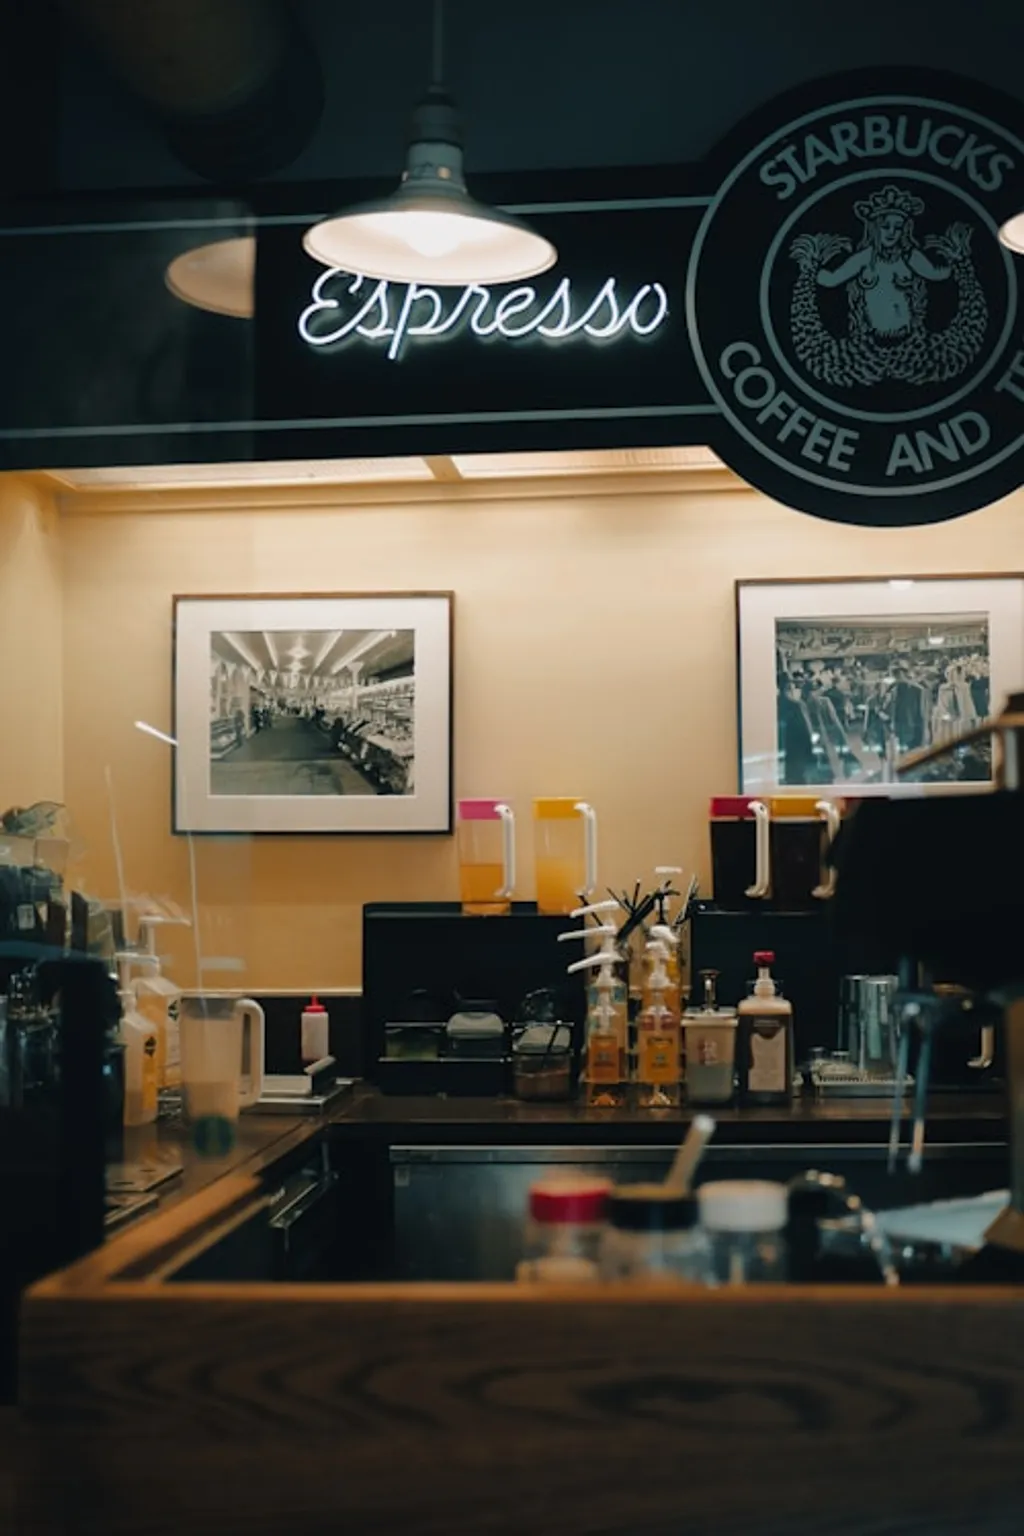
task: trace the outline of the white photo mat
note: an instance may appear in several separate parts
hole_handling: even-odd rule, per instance
[[[901,620],[941,626],[942,620],[983,618],[987,625],[990,709],[997,712],[1008,693],[1024,686],[1024,576],[1010,576],[854,578],[835,581],[741,581],[736,583],[737,639],[738,744],[740,791],[745,794],[846,791],[858,795],[919,795],[933,791],[933,786],[919,783],[861,782],[854,775],[834,783],[809,782],[804,786],[784,780],[780,742],[776,639],[778,623],[793,620],[830,626],[874,620],[898,625]],[[934,792],[977,792],[987,781],[935,785]]]
[[[316,834],[450,833],[452,828],[452,596],[449,592],[339,595],[181,596],[174,599],[174,735],[176,742],[174,788],[174,831],[199,833]],[[414,779],[409,793],[213,793],[211,750],[211,658],[215,637],[364,631],[412,631],[415,698],[413,716]]]

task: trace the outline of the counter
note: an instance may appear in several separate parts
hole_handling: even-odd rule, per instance
[[[178,1163],[182,1172],[156,1189],[162,1211],[189,1199],[226,1176],[246,1171],[256,1174],[323,1131],[323,1123],[311,1118],[246,1113],[239,1120],[235,1144],[229,1153],[219,1157],[202,1155],[196,1151],[187,1126],[181,1120],[160,1121],[152,1126],[126,1129],[124,1133],[124,1164]]]
[[[1024,1487],[1024,1293],[1001,1289],[762,1288],[754,1292],[642,1292],[604,1288],[531,1290],[508,1284],[166,1284],[169,1261],[257,1205],[277,1162],[329,1142],[344,1169],[347,1153],[461,1136],[495,1146],[504,1135],[532,1145],[648,1135],[641,1117],[560,1106],[386,1099],[362,1089],[325,1124],[248,1124],[242,1140],[268,1138],[218,1177],[127,1230],[80,1264],[33,1287],[24,1305],[22,1402],[23,1531],[34,1536],[133,1536],[143,1522],[151,1536],[275,1536],[284,1529],[505,1536],[549,1528],[569,1536],[665,1536],[682,1528],[759,1536],[879,1536],[918,1528],[933,1536],[992,1536],[1017,1530]],[[721,1137],[877,1137],[886,1109],[865,1103],[723,1116]],[[997,1102],[937,1104],[932,1131],[997,1148],[1004,1126]],[[657,1132],[663,1143],[678,1140],[679,1119]]]
[[[172,1161],[182,1164],[182,1172],[157,1190],[160,1212],[170,1211],[229,1176],[259,1177],[270,1166],[287,1167],[317,1143],[388,1150],[398,1147],[587,1148],[608,1147],[666,1149],[679,1144],[692,1113],[688,1108],[658,1114],[630,1109],[592,1109],[576,1103],[528,1104],[510,1099],[389,1096],[361,1083],[324,1118],[246,1113],[240,1119],[235,1147],[226,1156],[213,1158],[195,1151],[186,1125],[172,1120],[125,1132],[124,1163]],[[746,1148],[753,1155],[762,1150],[805,1147],[878,1149],[889,1137],[889,1106],[882,1100],[796,1101],[791,1107],[728,1109],[718,1112],[714,1148]],[[935,1094],[929,1117],[929,1147],[968,1156],[991,1150],[996,1157],[1005,1144],[1006,1120],[1001,1097],[990,1094]],[[133,1233],[153,1219],[153,1212],[130,1221]],[[128,1229],[119,1227],[111,1235],[108,1246]],[[909,1125],[905,1117],[902,1141],[908,1141]]]
[[[594,1109],[578,1103],[527,1103],[501,1098],[387,1096],[368,1086],[361,1086],[339,1108],[331,1119],[330,1133],[333,1138],[378,1138],[409,1141],[442,1137],[453,1144],[483,1138],[501,1145],[540,1143],[555,1145],[609,1141],[630,1145],[678,1143],[695,1111],[685,1106],[678,1110]],[[775,1140],[802,1142],[878,1141],[889,1137],[890,1102],[878,1099],[815,1100],[808,1098],[783,1107],[707,1110],[717,1120],[716,1143],[737,1144]],[[933,1142],[1005,1142],[1006,1109],[1001,1094],[933,1094],[929,1110],[929,1135]],[[904,1144],[909,1135],[909,1108],[904,1105]]]

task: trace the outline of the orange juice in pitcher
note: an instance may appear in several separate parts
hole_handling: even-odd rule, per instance
[[[514,812],[506,802],[493,799],[466,799],[458,802],[458,840],[460,891],[463,912],[469,915],[504,915],[509,912],[515,880]]]
[[[593,893],[597,883],[597,820],[595,811],[587,802],[571,797],[548,797],[534,800],[534,815],[537,912],[550,915],[570,915]]]

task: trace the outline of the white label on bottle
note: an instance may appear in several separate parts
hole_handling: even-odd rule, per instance
[[[329,1054],[328,1013],[313,1011],[303,1013],[301,1021],[301,1055],[304,1063],[312,1063],[320,1060]]]
[[[748,1091],[777,1093],[787,1091],[787,1033],[785,1024],[774,1018],[766,1017],[751,1020],[750,1049],[750,1061],[747,1085]]]

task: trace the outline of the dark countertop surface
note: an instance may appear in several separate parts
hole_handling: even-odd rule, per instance
[[[187,1124],[172,1120],[125,1132],[124,1163],[130,1168],[180,1163],[182,1172],[158,1187],[159,1204],[143,1212],[127,1225],[191,1198],[229,1174],[256,1174],[293,1156],[298,1161],[324,1133],[333,1141],[407,1145],[575,1146],[582,1145],[663,1146],[677,1144],[695,1111],[688,1107],[656,1113],[631,1109],[593,1109],[577,1103],[530,1104],[510,1099],[383,1095],[371,1085],[361,1084],[330,1113],[322,1118],[243,1113],[234,1148],[224,1156],[205,1156],[193,1146]],[[889,1109],[888,1101],[855,1099],[825,1102],[797,1099],[791,1107],[726,1109],[715,1112],[717,1145],[880,1144],[888,1139]],[[928,1137],[929,1144],[1002,1143],[1006,1138],[1006,1119],[1002,1095],[935,1094],[929,1104]],[[909,1142],[909,1108],[905,1106],[903,1144]]]
[[[456,1144],[487,1142],[506,1145],[591,1143],[656,1144],[679,1141],[683,1129],[698,1111],[686,1106],[676,1110],[595,1109],[576,1103],[525,1103],[511,1099],[383,1095],[370,1085],[360,1085],[335,1113],[330,1123],[331,1139],[375,1138],[405,1143],[428,1140]],[[790,1107],[707,1110],[717,1121],[717,1143],[781,1142],[830,1143],[883,1141],[888,1139],[890,1108],[889,1100],[846,1099],[825,1101],[799,1098]],[[1003,1094],[935,1093],[929,1101],[928,1139],[933,1142],[1003,1142],[1007,1136]],[[911,1110],[904,1102],[904,1143],[908,1139]]]
[[[203,1155],[193,1144],[189,1126],[180,1120],[160,1120],[154,1125],[124,1130],[124,1162],[115,1168],[108,1166],[108,1189],[112,1176],[123,1171],[130,1174],[152,1170],[168,1172],[176,1163],[182,1170],[152,1191],[159,1195],[161,1211],[196,1195],[221,1178],[234,1173],[255,1174],[303,1146],[324,1129],[325,1121],[317,1118],[245,1113],[240,1117],[234,1147],[222,1156]]]

